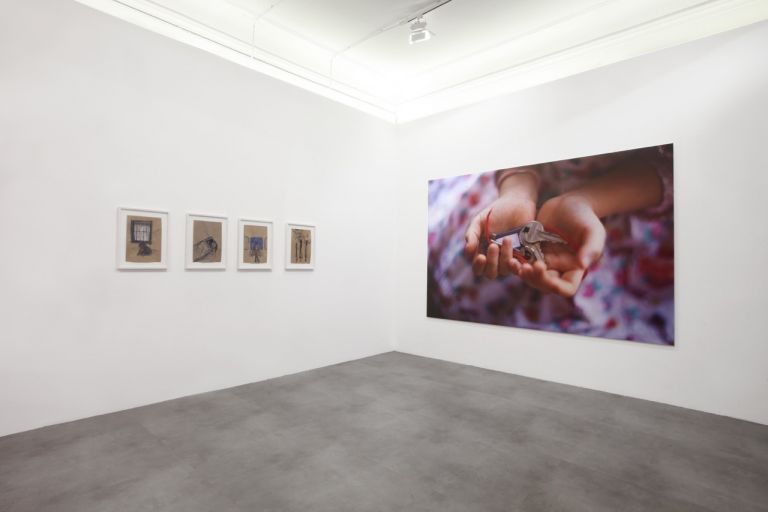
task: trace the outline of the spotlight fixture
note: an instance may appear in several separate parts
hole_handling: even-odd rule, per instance
[[[433,33],[427,29],[427,23],[423,16],[411,20],[409,39],[409,44],[414,44],[426,41],[432,37]]]

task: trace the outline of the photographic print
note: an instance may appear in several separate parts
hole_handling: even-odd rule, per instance
[[[263,269],[267,270],[272,268],[272,253],[273,241],[272,234],[273,230],[271,221],[259,221],[244,219],[240,219],[238,224],[239,244],[238,268],[242,270],[256,270]]]
[[[311,225],[301,224],[287,224],[286,229],[286,269],[313,269],[316,256],[316,240],[315,227]]]
[[[118,208],[117,249],[117,268],[130,270],[147,269],[163,270],[167,268],[167,235],[168,213],[162,211]]]
[[[226,269],[227,217],[187,214],[187,228],[186,269]]]
[[[532,329],[674,346],[674,231],[673,144],[669,144],[432,180],[428,187],[428,250],[427,317]]]

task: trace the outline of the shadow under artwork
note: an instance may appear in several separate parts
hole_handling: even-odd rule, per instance
[[[675,344],[673,144],[670,144],[432,180],[428,188],[428,232],[427,317],[431,317],[666,345]]]
[[[221,249],[222,231],[222,223],[217,221],[211,221],[193,220],[193,251],[192,256],[193,262],[200,263],[218,263],[222,261]]]
[[[245,263],[267,263],[267,252],[269,240],[268,239],[268,229],[266,226],[246,225],[243,228],[244,235],[242,261]]]
[[[162,220],[158,217],[152,217],[128,215],[126,222],[126,242],[125,261],[133,263],[150,263],[161,262],[162,250]]]
[[[311,231],[306,229],[291,228],[291,251],[290,262],[293,264],[306,264],[311,263],[312,248]]]

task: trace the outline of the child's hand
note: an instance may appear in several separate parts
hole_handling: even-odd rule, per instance
[[[489,232],[501,232],[524,224],[534,219],[536,212],[535,200],[524,194],[506,193],[493,202],[489,207],[484,209],[473,218],[465,234],[465,256],[472,261],[472,268],[475,275],[494,279],[498,276],[505,276],[511,273],[513,260],[511,242],[508,238],[503,240],[503,244],[501,248],[496,244],[490,244],[485,255],[480,251],[481,243],[486,234],[484,230],[487,217]]]
[[[512,272],[520,277],[528,284],[542,291],[556,293],[565,297],[572,297],[577,291],[588,267],[601,257],[606,239],[605,229],[588,200],[577,194],[570,195],[566,194],[549,200],[540,209],[538,219],[545,227],[559,234],[568,241],[568,245],[543,243],[542,249],[545,255],[546,262],[536,262],[532,265],[515,261],[511,264]]]
[[[570,192],[547,201],[540,210],[538,219],[546,229],[553,229],[566,238],[573,252],[569,254],[567,248],[559,244],[546,244],[541,248],[544,252],[546,263],[537,262],[533,265],[514,263],[511,271],[520,276],[529,284],[541,290],[556,293],[568,297],[575,295],[588,267],[600,257],[603,251],[606,237],[605,229],[599,219],[610,215],[627,213],[659,205],[664,198],[664,181],[651,163],[643,159],[633,160],[616,164],[611,171]]]

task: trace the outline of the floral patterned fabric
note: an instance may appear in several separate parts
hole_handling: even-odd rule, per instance
[[[539,197],[540,203],[607,172],[615,165],[628,158],[642,158],[655,166],[664,187],[663,201],[653,208],[626,215],[616,215],[603,219],[608,235],[603,257],[590,268],[576,295],[571,299],[540,292],[528,286],[515,276],[491,280],[473,275],[470,263],[463,257],[464,235],[470,221],[478,212],[498,197],[493,172],[461,176],[431,181],[429,185],[428,259],[428,316],[442,318],[669,345],[674,344],[674,283],[672,159],[672,146],[668,145],[550,163],[536,166],[541,182]]]

